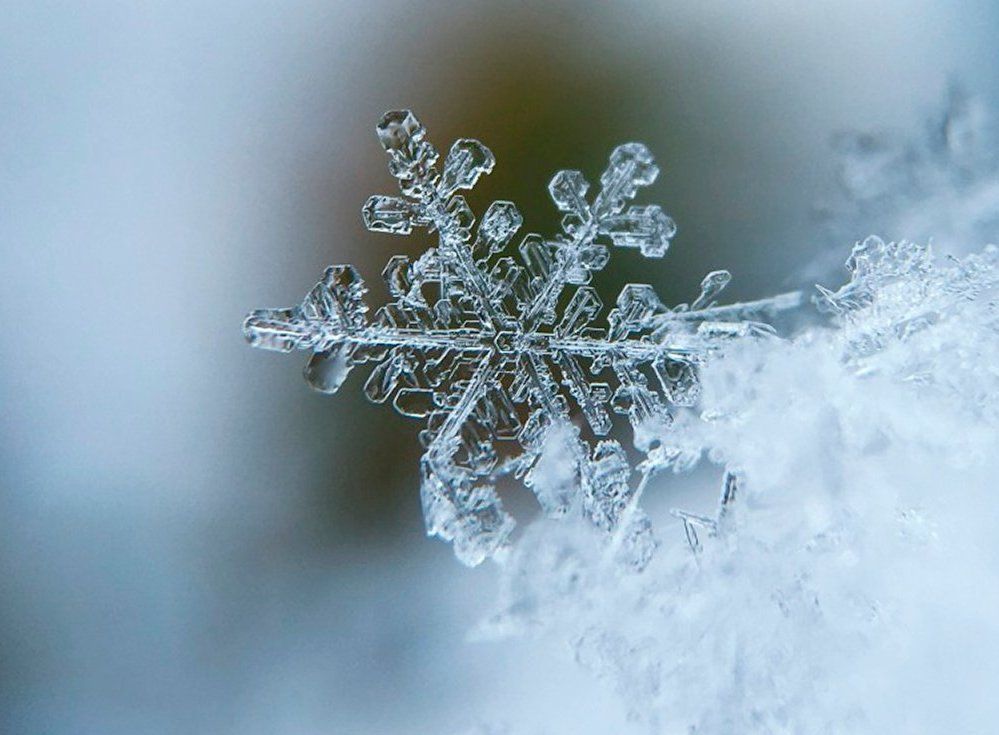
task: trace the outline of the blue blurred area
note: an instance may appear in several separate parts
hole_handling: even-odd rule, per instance
[[[0,297],[5,333],[0,370],[0,731],[15,733],[455,733],[480,717],[544,723],[555,733],[617,720],[612,697],[554,652],[527,644],[467,643],[465,635],[491,596],[491,570],[464,570],[441,544],[423,539],[416,479],[417,426],[363,401],[355,375],[335,398],[310,393],[299,378],[300,360],[249,351],[238,330],[246,310],[295,303],[330,262],[355,262],[381,298],[377,275],[391,252],[417,253],[422,243],[363,233],[358,210],[367,195],[392,189],[372,127],[384,109],[412,105],[441,147],[458,135],[481,137],[497,154],[498,168],[475,196],[517,200],[531,228],[551,231],[556,218],[544,194],[547,177],[559,167],[580,167],[594,176],[612,145],[633,137],[650,143],[666,170],[648,200],[661,201],[682,229],[664,263],[623,262],[610,278],[655,280],[664,294],[685,301],[708,269],[730,268],[735,299],[800,285],[794,277],[830,244],[819,238],[809,208],[833,186],[828,138],[840,128],[916,127],[955,75],[974,91],[992,94],[998,79],[993,47],[998,15],[988,2],[700,3],[545,4],[531,7],[518,3],[14,2],[0,17],[0,243],[5,281]]]

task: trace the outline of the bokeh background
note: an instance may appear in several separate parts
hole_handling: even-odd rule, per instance
[[[12,733],[445,733],[492,721],[557,733],[622,717],[612,693],[577,670],[563,652],[538,641],[474,642],[467,635],[492,598],[494,569],[465,570],[444,545],[424,538],[418,498],[416,424],[363,401],[359,371],[333,398],[309,392],[299,375],[304,358],[252,352],[240,338],[240,320],[250,308],[295,304],[329,263],[355,263],[368,280],[375,305],[385,294],[377,275],[391,253],[421,253],[428,240],[364,233],[358,210],[368,195],[394,189],[372,127],[386,108],[413,107],[441,149],[457,136],[479,137],[494,151],[499,165],[469,198],[478,211],[494,197],[517,201],[531,230],[552,232],[557,220],[544,186],[557,168],[578,166],[595,180],[613,144],[634,139],[649,143],[665,171],[644,200],[663,203],[681,229],[667,258],[657,263],[619,252],[604,275],[608,295],[630,279],[653,282],[666,300],[688,301],[705,271],[725,267],[734,272],[733,299],[809,285],[814,263],[852,243],[831,240],[815,219],[815,207],[837,193],[831,135],[845,129],[918,130],[954,79],[996,103],[998,10],[992,2],[905,0],[566,3],[460,2],[61,2],[10,0],[0,15],[0,313],[5,327],[0,357],[0,731]]]

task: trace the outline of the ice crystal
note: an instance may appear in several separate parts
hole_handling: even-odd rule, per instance
[[[666,537],[642,575],[612,569],[587,528],[540,520],[528,528],[503,568],[498,610],[479,629],[484,635],[545,634],[570,644],[579,663],[620,694],[631,715],[654,732],[729,733],[987,732],[997,720],[993,690],[997,672],[995,529],[999,526],[994,496],[999,440],[999,250],[992,246],[960,259],[935,257],[928,246],[871,238],[856,245],[847,263],[850,279],[838,289],[820,289],[816,300],[830,317],[782,340],[744,340],[730,345],[700,370],[701,409],[711,420],[675,422],[673,442],[705,448],[713,460],[727,467],[715,513],[675,512],[688,536]]]
[[[458,558],[474,565],[503,547],[515,523],[503,509],[493,482],[504,474],[522,478],[548,516],[580,515],[608,535],[608,546],[638,567],[648,562],[652,544],[649,522],[636,504],[651,475],[666,468],[683,469],[696,460],[700,450],[671,445],[668,432],[677,408],[695,404],[699,392],[698,370],[708,357],[734,338],[770,333],[762,319],[799,303],[797,293],[721,307],[714,301],[731,277],[725,270],[708,273],[692,303],[667,308],[650,285],[626,284],[601,326],[602,303],[589,280],[607,264],[611,247],[634,249],[647,257],[663,257],[677,228],[659,206],[629,204],[640,188],[652,184],[660,173],[647,147],[636,142],[614,148],[595,197],[581,171],[561,170],[551,180],[548,193],[562,215],[561,232],[549,237],[529,233],[510,251],[523,220],[513,202],[495,201],[478,222],[460,191],[470,189],[495,166],[492,151],[475,139],[456,140],[438,170],[439,155],[412,111],[387,112],[376,129],[403,196],[372,195],[362,209],[369,230],[407,235],[420,228],[436,235],[436,244],[414,260],[402,254],[391,258],[382,273],[392,298],[368,320],[364,281],[351,265],[331,266],[299,307],[252,311],[243,326],[251,345],[285,352],[300,348],[312,353],[304,374],[311,387],[329,394],[338,390],[353,367],[364,363],[371,369],[363,390],[373,403],[391,402],[399,414],[424,419],[421,496],[427,532],[452,542]],[[627,416],[642,461],[633,466],[623,445],[610,435],[613,413]]]
[[[968,394],[968,386],[997,375],[999,320],[995,305],[999,289],[999,248],[991,244],[979,252],[960,258],[951,255],[944,264],[936,260],[930,247],[909,242],[887,243],[873,235],[855,246],[846,264],[852,280],[834,292],[819,286],[816,304],[835,316],[843,346],[842,358],[861,375],[880,374],[906,381],[950,387],[955,398],[972,401],[977,410],[999,417],[999,393],[993,390]],[[942,322],[950,328],[932,329]],[[953,328],[955,324],[976,328]]]

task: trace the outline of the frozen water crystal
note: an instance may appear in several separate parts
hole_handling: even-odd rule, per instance
[[[691,466],[700,452],[674,448],[667,440],[675,409],[697,402],[699,366],[731,338],[769,332],[758,320],[799,304],[798,294],[720,307],[713,301],[731,277],[723,270],[707,275],[693,304],[665,307],[650,285],[627,284],[601,325],[602,301],[587,282],[607,264],[611,247],[637,248],[646,257],[663,257],[677,229],[658,205],[628,205],[641,187],[652,184],[660,172],[646,146],[633,142],[614,149],[595,196],[581,171],[563,170],[552,178],[548,192],[563,216],[563,231],[550,237],[527,233],[509,255],[504,253],[523,221],[512,202],[494,201],[478,224],[459,190],[472,188],[496,163],[490,149],[474,139],[457,140],[437,171],[438,154],[412,111],[389,111],[376,128],[403,196],[371,196],[361,211],[368,229],[404,235],[421,228],[436,234],[436,245],[414,261],[403,255],[392,257],[383,272],[392,300],[368,319],[363,280],[352,266],[332,266],[298,308],[255,310],[244,321],[244,335],[253,346],[286,352],[297,348],[313,352],[305,373],[310,386],[327,393],[338,390],[354,365],[370,368],[363,392],[375,403],[390,402],[402,415],[424,419],[421,496],[427,532],[452,542],[459,559],[477,565],[504,545],[514,525],[494,488],[496,478],[510,473],[532,488],[547,515],[586,517],[637,568],[647,563],[654,545],[648,520],[636,505],[652,473]],[[642,461],[633,468],[620,441],[608,437],[614,413],[628,417]]]
[[[577,661],[619,695],[631,718],[648,726],[635,732],[770,734],[774,733],[991,732],[997,719],[993,697],[999,636],[995,621],[995,480],[999,470],[999,250],[993,245],[961,258],[935,257],[928,246],[869,237],[857,244],[847,261],[847,283],[820,291],[816,300],[828,314],[780,340],[742,340],[688,374],[664,369],[662,378],[678,395],[696,387],[699,418],[682,410],[646,455],[659,466],[685,464],[702,453],[726,468],[713,508],[690,495],[696,510],[672,510],[684,532],[650,544],[648,520],[635,504],[637,488],[623,446],[599,440],[592,454],[582,512],[589,525],[539,519],[525,529],[502,566],[499,604],[481,626],[483,635],[544,634],[574,650]],[[685,312],[666,310],[650,288],[632,287],[619,300],[623,324],[634,318],[673,329]],[[728,306],[710,306],[722,274],[711,274],[691,307],[723,315]],[[634,567],[647,564],[641,574],[622,573],[618,556]],[[545,457],[544,471],[558,481],[559,464]],[[571,449],[545,446],[556,457],[568,457]],[[968,650],[983,654],[968,664]]]

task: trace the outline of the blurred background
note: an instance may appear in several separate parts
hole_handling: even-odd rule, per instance
[[[304,357],[252,352],[240,337],[241,318],[252,308],[296,304],[329,263],[355,263],[367,280],[376,306],[386,294],[378,276],[389,255],[422,253],[429,240],[365,233],[358,211],[369,194],[394,192],[373,127],[386,108],[413,107],[441,150],[459,135],[481,138],[499,162],[469,199],[478,212],[496,197],[518,202],[529,229],[550,234],[558,222],[544,187],[559,167],[581,168],[594,181],[615,144],[640,139],[655,151],[664,173],[642,201],[662,203],[681,228],[666,259],[653,263],[620,251],[604,274],[605,294],[632,279],[654,283],[666,301],[689,301],[705,271],[725,267],[734,274],[730,298],[751,298],[812,283],[815,262],[841,262],[862,230],[834,242],[816,222],[815,205],[836,194],[836,163],[829,139],[843,129],[920,130],[954,78],[995,104],[999,12],[994,3],[916,0],[562,3],[464,2],[59,2],[10,0],[0,15],[0,248],[3,266],[0,315],[7,326],[0,355],[0,731],[7,733],[458,733],[486,721],[558,733],[622,717],[613,695],[541,642],[472,643],[466,637],[494,594],[494,568],[465,569],[442,543],[424,538],[417,481],[418,425],[363,400],[361,370],[333,397],[312,393],[300,378]]]

